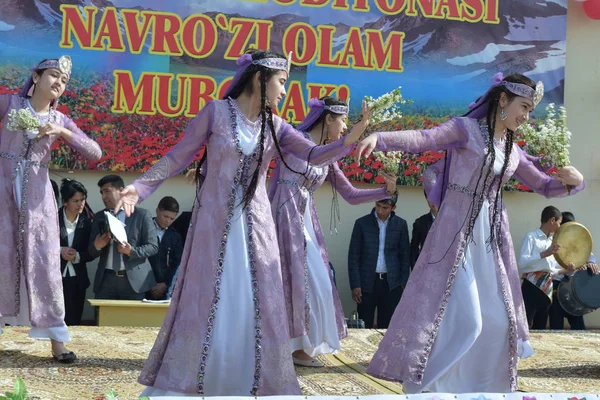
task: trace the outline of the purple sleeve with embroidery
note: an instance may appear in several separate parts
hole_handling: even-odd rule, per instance
[[[172,149],[146,172],[132,183],[138,192],[140,198],[140,202],[152,194],[163,181],[183,171],[192,161],[199,150],[206,142],[211,125],[214,107],[213,103],[208,103],[188,125],[182,138]]]
[[[285,152],[293,155],[302,160],[307,160],[312,166],[321,166],[333,162],[347,154],[354,146],[344,146],[344,142],[345,138],[343,137],[327,145],[318,146],[303,136],[300,132],[296,130],[289,124],[283,122],[280,129],[279,140],[280,146]]]
[[[520,159],[519,164],[513,176],[516,180],[529,187],[536,192],[548,198],[564,197],[568,195],[567,187],[557,179],[547,175],[539,170],[523,150],[517,147]],[[577,193],[585,188],[585,180],[580,185],[571,189],[571,194]]]
[[[65,116],[64,119],[64,127],[72,133],[70,146],[87,159],[95,161],[100,159],[102,156],[102,151],[98,143],[89,137],[69,118]]]
[[[455,118],[438,125],[440,126],[425,130],[412,130],[400,131],[380,132],[376,133],[378,139],[375,151],[403,151],[411,153],[418,153],[426,151],[434,151],[445,150],[459,147],[465,145],[469,138],[468,133],[459,120]]]
[[[391,198],[387,194],[386,187],[383,187],[375,189],[359,189],[355,188],[340,169],[337,163],[333,163],[330,167],[326,180],[332,184],[348,204],[355,205],[368,202],[382,200]]]

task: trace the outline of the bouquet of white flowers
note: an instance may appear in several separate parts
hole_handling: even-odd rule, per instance
[[[547,117],[543,123],[538,125],[523,124],[520,129],[522,138],[526,143],[526,151],[530,154],[543,156],[541,163],[546,166],[553,166],[560,168],[569,165],[569,150],[571,137],[571,133],[568,129],[566,123],[566,109],[562,105],[557,114],[554,106],[551,102],[546,109]]]
[[[398,172],[399,162],[403,153],[400,151],[390,151],[386,152],[372,152],[374,158],[382,163],[384,172],[388,174],[392,174],[396,175]]]
[[[371,115],[370,121],[373,123],[379,123],[396,119],[400,119],[402,116],[400,106],[413,101],[404,99],[401,93],[401,86],[380,96],[376,99],[367,95],[364,100],[367,102]],[[391,151],[387,152],[373,152],[374,158],[382,163],[384,167],[384,172],[390,174],[397,174],[400,159],[402,155],[402,151]]]
[[[24,131],[28,139],[33,139],[37,136],[39,132],[40,124],[39,120],[33,115],[29,109],[25,108],[18,110],[14,109],[10,111],[9,116],[9,121],[6,128],[12,131],[17,131],[21,130]]]
[[[389,92],[385,93],[376,99],[370,96],[365,96],[364,100],[366,101],[370,111],[371,116],[370,121],[372,123],[378,123],[395,119],[398,119],[402,117],[400,109],[400,105],[412,102],[404,99],[401,93],[401,86]]]

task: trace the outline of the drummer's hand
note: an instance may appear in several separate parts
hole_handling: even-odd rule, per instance
[[[114,211],[116,215],[120,208],[123,208],[127,217],[131,216],[134,211],[134,207],[137,203],[139,199],[139,195],[136,189],[133,185],[128,185],[120,190],[120,198],[118,201]]]
[[[573,263],[568,264],[567,273],[572,274],[570,273],[574,273],[577,269]]]
[[[556,178],[560,180],[563,184],[572,186],[576,187],[580,185],[583,181],[583,176],[575,167],[571,166],[567,166],[565,167],[559,168],[556,174]]]
[[[586,269],[592,273],[592,274],[597,275],[600,273],[600,269],[596,263],[589,262],[584,265],[583,269]]]
[[[560,250],[561,246],[560,244],[556,243],[554,244],[552,244],[549,248],[544,251],[540,253],[540,255],[542,258],[546,258],[557,253]]]

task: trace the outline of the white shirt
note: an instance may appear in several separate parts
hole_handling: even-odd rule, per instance
[[[377,264],[376,269],[376,273],[387,273],[387,268],[386,266],[384,250],[385,250],[385,240],[386,236],[387,224],[389,220],[389,215],[386,221],[381,221],[375,211],[375,217],[378,223],[379,229],[379,248]]]
[[[163,229],[160,227],[156,221],[157,220],[153,220],[156,230],[159,243],[160,244],[165,233],[167,228]]]
[[[520,256],[518,262],[518,268],[521,275],[531,272],[542,271],[548,271],[553,274],[555,279],[559,279],[558,272],[563,269],[558,263],[553,255],[543,258],[541,257],[540,253],[548,249],[552,244],[552,235],[548,236],[539,228],[535,231],[531,232],[526,235],[522,242],[522,246]]]
[[[110,241],[108,245],[109,246],[108,253],[107,263],[106,264],[105,269],[112,270],[113,252],[114,247],[113,244],[113,240]],[[126,216],[123,208],[121,208],[118,212],[116,216],[124,225],[125,223]],[[121,271],[125,270],[125,267],[123,259],[121,252],[119,257],[121,265],[120,270]],[[112,209],[110,213],[113,213]]]
[[[63,207],[63,219],[67,234],[68,242],[68,247],[72,248],[76,227],[78,222],[79,214],[75,218],[74,222],[69,222],[66,211]],[[78,264],[80,261],[80,256],[78,252],[77,253],[74,262],[68,261],[62,276],[65,277],[75,277],[76,274],[73,263]]]

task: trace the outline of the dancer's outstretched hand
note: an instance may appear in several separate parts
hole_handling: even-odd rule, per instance
[[[355,160],[357,164],[360,164],[361,157],[368,158],[372,152],[376,148],[378,138],[376,134],[371,134],[360,142],[359,143],[356,148]]]
[[[571,166],[567,166],[558,169],[556,176],[563,184],[568,185],[575,187],[579,186],[583,181],[583,176],[575,167]]]
[[[128,185],[120,190],[120,198],[118,201],[114,211],[116,215],[120,208],[123,208],[127,217],[134,213],[134,207],[137,203],[139,199],[139,195],[136,189],[133,185]]]

